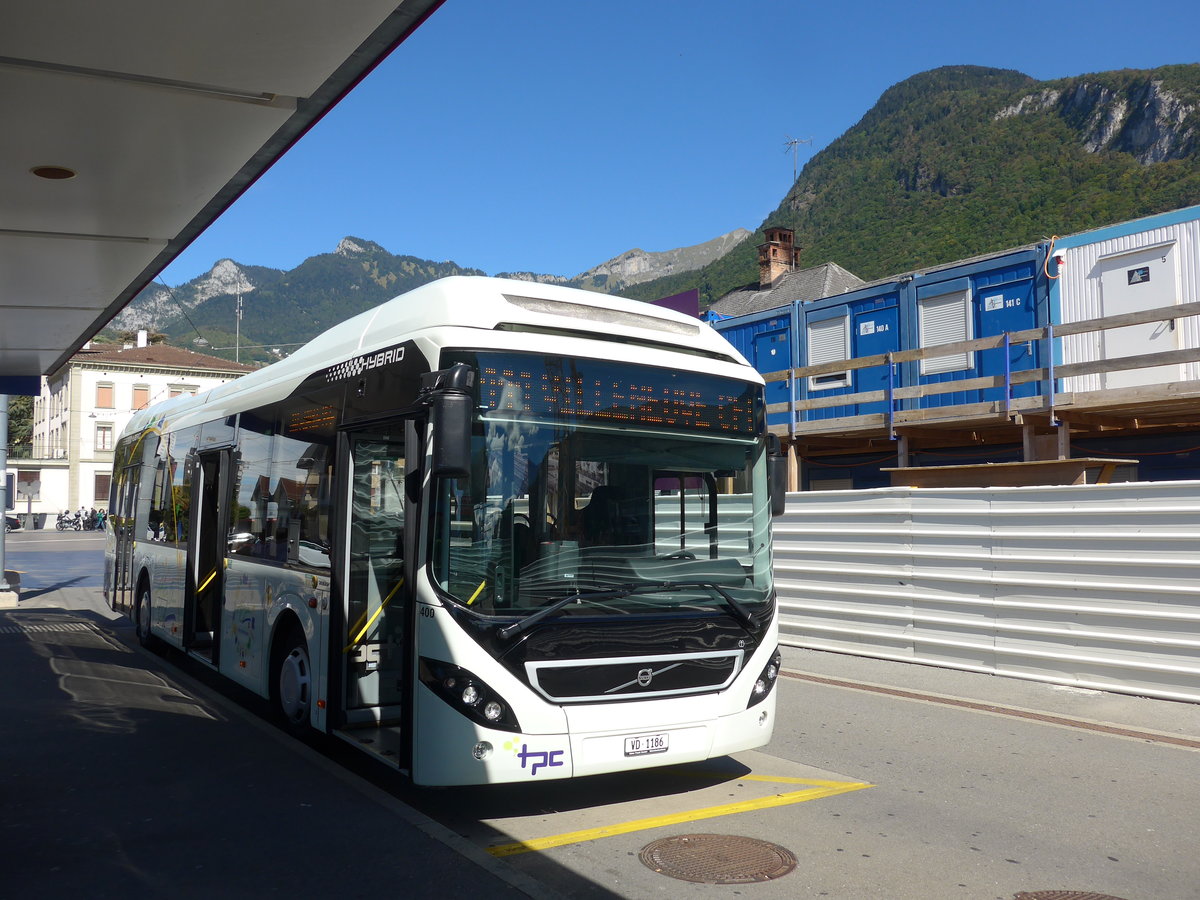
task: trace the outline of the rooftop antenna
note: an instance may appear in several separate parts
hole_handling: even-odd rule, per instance
[[[784,153],[791,151],[793,156],[793,180],[792,184],[794,185],[798,176],[797,166],[798,152],[798,146],[801,144],[812,144],[812,138],[806,139],[798,139],[788,136],[785,145]]]
[[[790,150],[793,156],[793,180],[789,191],[790,199],[789,204],[793,213],[793,232],[797,225],[795,214],[798,210],[798,199],[795,194],[795,187],[798,176],[797,164],[798,160],[798,148],[800,144],[811,144],[813,139],[799,139],[788,136],[784,147],[785,154]]]

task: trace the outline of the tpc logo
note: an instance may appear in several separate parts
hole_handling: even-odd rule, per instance
[[[562,758],[564,751],[560,750],[543,751],[529,750],[528,745],[523,743],[518,748],[515,741],[509,741],[504,744],[506,749],[511,749],[520,760],[522,769],[530,768],[530,775],[536,775],[539,769],[551,767],[561,767],[565,765]]]

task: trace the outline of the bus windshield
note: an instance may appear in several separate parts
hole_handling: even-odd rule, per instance
[[[433,578],[451,600],[480,615],[544,620],[549,617],[714,612],[728,613],[746,624],[771,602],[771,570],[765,450],[761,438],[761,386],[712,376],[607,362],[513,354],[459,353],[451,360],[466,362],[479,372],[470,476],[435,482],[432,553]]]

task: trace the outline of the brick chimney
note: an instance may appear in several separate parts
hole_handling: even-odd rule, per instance
[[[760,271],[760,287],[765,289],[771,286],[782,275],[797,268],[801,248],[794,246],[794,233],[792,229],[777,227],[764,228],[765,242],[757,246]]]

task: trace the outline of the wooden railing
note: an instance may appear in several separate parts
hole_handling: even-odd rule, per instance
[[[1093,392],[1097,397],[1057,391],[1056,382],[1064,378],[1200,362],[1200,347],[1054,366],[1055,339],[1136,325],[1177,320],[1200,315],[1200,301],[1173,306],[1011,332],[952,343],[848,359],[763,374],[768,383],[788,381],[790,401],[767,405],[768,413],[789,412],[789,426],[771,430],[790,434],[835,430],[875,429],[884,424],[892,434],[898,425],[949,419],[959,420],[982,416],[990,417],[1043,412],[1052,418],[1065,399],[1080,407],[1134,403],[1156,397],[1200,396],[1200,380]],[[1003,348],[1006,372],[998,375],[912,385],[895,383],[898,364],[960,353],[984,351]],[[798,381],[814,376],[859,370],[879,366],[888,366],[887,389],[796,399]],[[971,403],[954,403],[918,409],[899,409],[900,402],[927,396],[1002,388],[1003,400]],[[1041,342],[1047,366],[1009,371],[1009,347],[1030,342]],[[882,402],[887,406],[884,413],[798,421],[809,410]],[[1028,397],[1013,397],[1014,386],[1037,383],[1041,393]]]

